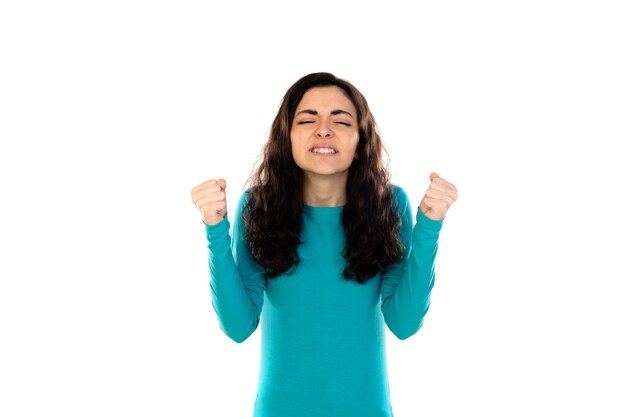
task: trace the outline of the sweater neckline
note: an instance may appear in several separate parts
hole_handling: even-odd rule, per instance
[[[303,208],[305,212],[317,214],[340,214],[342,213],[345,206],[346,205],[329,207],[324,207],[312,206],[304,204],[304,208]]]

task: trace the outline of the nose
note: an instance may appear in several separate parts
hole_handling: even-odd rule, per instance
[[[328,123],[326,120],[322,120],[319,125],[316,131],[316,136],[320,137],[321,138],[328,137],[332,135],[332,131],[328,125]]]

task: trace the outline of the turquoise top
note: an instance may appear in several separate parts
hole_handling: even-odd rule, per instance
[[[231,241],[228,217],[213,226],[204,225],[208,241],[212,304],[224,333],[238,344],[247,339],[261,323],[261,354],[257,393],[253,417],[393,417],[387,371],[384,323],[397,338],[406,339],[418,331],[429,308],[430,293],[434,283],[434,263],[438,245],[438,237],[443,221],[428,219],[419,208],[415,220],[407,194],[402,188],[394,185],[398,207],[402,217],[401,237],[405,246],[404,259],[362,284],[343,278],[342,273],[347,261],[340,255],[346,241],[341,220],[344,206],[328,207],[304,206],[301,240],[298,251],[301,261],[292,275],[285,274],[265,280],[262,268],[254,261],[244,238],[245,231],[241,211],[249,196],[246,190],[240,198],[235,213]]]

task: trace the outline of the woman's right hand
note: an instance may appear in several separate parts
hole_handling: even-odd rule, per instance
[[[226,187],[226,181],[222,178],[215,180],[211,179],[204,182],[193,188],[191,192],[191,199],[195,206],[199,209],[203,222],[210,226],[218,224],[224,219],[227,210],[225,189]]]

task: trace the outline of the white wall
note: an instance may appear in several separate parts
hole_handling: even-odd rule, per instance
[[[401,342],[388,333],[388,359],[395,416],[486,416],[625,415],[624,350],[625,211],[623,154],[616,147],[626,139],[625,26],[617,1],[423,2],[412,5],[372,2],[345,5],[341,2],[152,2],[131,0],[103,2],[4,2],[0,7],[0,278],[0,414],[4,416],[64,415],[69,416],[251,416],[258,368],[259,331],[239,346],[222,334],[210,302],[206,241],[198,212],[189,199],[192,187],[209,178],[225,177],[233,208],[256,161],[284,91],[301,76],[314,71],[329,71],[354,83],[366,95],[390,152],[393,181],[407,189],[415,208],[433,170],[457,185],[460,197],[445,220],[437,263],[437,282],[425,325],[416,336]]]

